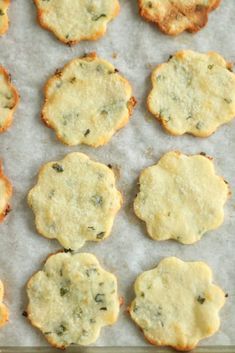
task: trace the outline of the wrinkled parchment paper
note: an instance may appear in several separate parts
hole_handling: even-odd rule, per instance
[[[226,345],[235,344],[235,280],[234,276],[235,260],[234,212],[235,206],[235,199],[230,199],[226,206],[226,215],[224,224],[217,230],[207,234],[197,244],[184,246],[171,241],[155,242],[147,236],[144,224],[133,214],[132,203],[137,190],[137,179],[141,169],[156,163],[164,153],[173,149],[191,154],[203,151],[215,158],[217,172],[225,177],[230,184],[234,186],[235,163],[234,159],[235,145],[234,121],[222,127],[213,136],[203,139],[188,136],[172,137],[163,131],[158,122],[146,112],[145,101],[150,88],[150,69],[162,62],[166,61],[169,55],[180,49],[186,48],[205,52],[214,50],[220,52],[228,61],[235,62],[235,0],[223,0],[220,8],[211,14],[207,27],[195,35],[183,34],[174,38],[161,34],[155,26],[144,21],[138,17],[137,0],[120,0],[122,8],[120,14],[108,27],[107,35],[97,42],[84,42],[72,48],[65,46],[37,24],[35,6],[31,0],[13,0],[9,13],[11,24],[9,32],[0,39],[0,61],[12,74],[13,82],[18,88],[21,95],[21,101],[12,126],[9,131],[0,135],[0,156],[4,163],[5,172],[15,186],[11,212],[4,223],[0,225],[0,277],[5,285],[6,291],[5,302],[10,310],[10,323],[0,331],[0,346],[42,346],[47,344],[40,332],[33,328],[22,315],[27,303],[25,285],[30,276],[41,267],[44,260],[49,254],[60,249],[60,245],[37,234],[34,224],[34,217],[26,202],[27,191],[35,184],[38,170],[42,164],[48,161],[61,159],[66,154],[72,151],[80,151],[101,162],[115,166],[120,175],[118,179],[118,187],[123,194],[125,201],[124,205],[117,217],[110,238],[99,244],[92,243],[85,246],[81,251],[95,253],[105,268],[115,273],[118,277],[120,295],[124,296],[126,304],[122,308],[118,322],[113,327],[104,329],[96,345],[146,345],[145,340],[139,330],[132,322],[126,312],[126,306],[133,298],[133,283],[138,274],[155,266],[163,257],[175,255],[184,260],[204,260],[213,268],[215,281],[230,295],[221,313],[221,331],[202,343],[208,345]],[[43,101],[43,87],[46,81],[54,71],[75,57],[94,50],[102,57],[112,62],[132,83],[138,105],[128,125],[114,136],[106,146],[97,149],[81,146],[70,148],[57,141],[53,132],[40,122],[40,111]]]

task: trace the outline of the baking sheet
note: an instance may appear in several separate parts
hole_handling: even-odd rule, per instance
[[[42,262],[49,254],[60,249],[60,245],[37,234],[34,224],[34,217],[26,202],[27,191],[34,185],[39,167],[47,161],[62,159],[65,154],[74,151],[80,151],[101,162],[115,166],[119,170],[118,187],[124,195],[125,203],[117,217],[110,238],[99,244],[87,244],[81,251],[95,253],[105,268],[115,273],[119,280],[119,294],[125,297],[126,304],[122,308],[118,322],[112,328],[104,328],[96,346],[145,346],[146,343],[138,328],[132,323],[125,310],[127,305],[133,298],[132,284],[138,274],[155,266],[165,256],[177,256],[184,260],[204,260],[213,268],[215,280],[230,295],[221,313],[221,330],[213,337],[203,341],[202,345],[235,345],[235,280],[234,276],[235,260],[234,214],[235,202],[234,198],[227,202],[225,222],[218,230],[208,233],[197,244],[185,246],[169,241],[159,243],[152,240],[147,236],[144,224],[133,215],[132,202],[137,190],[137,179],[141,169],[156,163],[164,153],[173,149],[191,154],[203,151],[214,157],[217,171],[234,187],[234,165],[235,137],[234,122],[229,123],[209,138],[201,139],[188,136],[172,137],[164,132],[157,121],[146,112],[145,105],[146,96],[150,88],[149,76],[153,67],[167,59],[169,55],[180,49],[192,49],[204,52],[215,50],[222,54],[227,60],[235,62],[235,0],[224,0],[220,8],[211,14],[208,26],[196,35],[183,34],[175,38],[165,36],[158,31],[155,26],[144,21],[138,16],[137,0],[120,0],[122,8],[119,16],[108,27],[108,33],[104,38],[96,42],[84,42],[72,48],[67,47],[56,40],[53,35],[39,27],[36,21],[36,10],[31,0],[13,0],[9,12],[11,23],[10,30],[0,41],[0,62],[12,73],[13,83],[19,88],[21,100],[11,129],[0,136],[0,156],[4,163],[5,172],[14,184],[14,193],[11,212],[4,223],[0,225],[0,277],[5,284],[6,292],[5,301],[10,310],[10,323],[0,330],[0,346],[43,346],[48,345],[40,332],[33,328],[21,314],[27,303],[25,285],[29,277],[42,266]],[[133,86],[138,105],[129,124],[114,136],[109,144],[97,149],[81,146],[70,148],[65,146],[56,140],[54,132],[43,125],[40,120],[40,111],[43,101],[43,87],[45,82],[56,69],[75,57],[94,50],[102,57],[112,62],[129,80]]]

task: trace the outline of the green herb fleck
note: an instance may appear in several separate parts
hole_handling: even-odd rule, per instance
[[[64,333],[65,331],[66,333],[67,329],[62,323],[57,330],[56,333],[58,336],[62,336]]]
[[[51,332],[47,331],[49,332],[44,332],[44,335],[49,335],[53,333]]]
[[[84,134],[85,137],[89,135],[90,133],[90,129],[89,130],[88,128]]]
[[[96,320],[94,319],[90,319],[90,323],[96,323]]]
[[[70,84],[71,82],[72,84],[76,81],[76,77],[72,77],[70,80]]]
[[[105,234],[105,232],[101,232],[97,234],[96,238],[99,239],[103,239],[103,238]]]
[[[0,16],[4,16],[4,14],[3,10],[0,9]]]
[[[102,303],[103,304],[104,303],[105,295],[103,294],[97,294],[95,297],[95,301],[98,303]]]
[[[101,15],[96,15],[92,17],[92,21],[97,21],[102,18],[105,17],[107,17],[106,14],[99,14]]]
[[[197,297],[197,301],[201,304],[203,304],[205,302],[206,298],[200,296],[200,295]]]
[[[52,168],[58,172],[58,173],[62,173],[64,170],[64,169],[60,164],[56,163],[55,162],[52,166]]]
[[[201,129],[203,124],[201,123],[203,122],[198,122],[196,125],[196,127],[199,131]]]
[[[96,229],[92,226],[89,226],[88,229],[90,230],[94,230]]]
[[[215,66],[213,64],[209,64],[211,65],[208,65],[208,69],[211,70],[213,70],[211,69]]]
[[[227,104],[231,104],[232,103],[232,99],[228,98],[224,98],[224,100]]]
[[[101,307],[99,310],[103,311],[107,311],[107,307]]]
[[[94,195],[91,197],[91,201],[95,207],[96,206],[99,205],[100,207],[103,203],[103,197],[98,195]]]
[[[69,291],[69,289],[65,287],[61,287],[60,290],[60,294],[62,297],[66,295]]]
[[[188,115],[186,119],[187,120],[192,119],[192,115]]]

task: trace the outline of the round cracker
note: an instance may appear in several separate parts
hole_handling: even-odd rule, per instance
[[[84,57],[75,59],[70,62],[61,70],[57,70],[55,74],[47,83],[45,89],[45,103],[42,112],[42,118],[46,125],[54,129],[59,140],[68,145],[74,146],[81,143],[96,147],[106,144],[111,138],[115,132],[125,126],[128,122],[136,102],[132,94],[132,88],[126,79],[120,75],[113,65],[104,60],[99,58],[94,52]]]
[[[149,271],[143,272],[137,279],[135,283],[135,291],[136,297],[131,304],[129,310],[131,317],[138,326],[142,329],[147,340],[151,343],[158,346],[170,346],[178,350],[186,351],[191,350],[197,345],[199,341],[214,334],[219,328],[220,324],[219,311],[225,303],[225,295],[221,288],[212,283],[212,272],[208,265],[203,262],[184,262],[177,258],[173,257],[169,257],[162,260],[157,267]]]
[[[88,345],[95,342],[99,337],[101,328],[107,325],[111,325],[115,323],[118,317],[120,304],[117,292],[117,281],[115,276],[102,268],[94,255],[86,253],[59,253],[50,256],[47,260],[42,270],[32,276],[27,285],[27,292],[29,299],[29,304],[27,310],[27,315],[32,324],[42,331],[49,343],[58,348],[65,348],[71,344]]]
[[[156,23],[161,31],[166,34],[174,36],[178,35],[184,31],[193,32],[197,32],[203,28],[207,24],[208,20],[208,14],[213,10],[217,8],[220,4],[221,0],[175,0],[171,1],[167,0],[138,0],[139,4],[140,15],[150,22]]]
[[[37,185],[28,193],[28,203],[34,212],[36,225],[38,232],[44,236],[51,239],[56,238],[64,248],[76,250],[85,244],[86,241],[101,241],[109,236],[111,231],[115,216],[121,206],[122,200],[121,193],[116,189],[115,182],[115,177],[113,171],[105,165],[92,161],[84,154],[74,152],[67,155],[63,160],[56,162],[49,162],[40,169]]]
[[[223,207],[230,194],[230,190],[228,185],[222,177],[216,175],[212,159],[203,155],[199,155],[187,156],[179,152],[172,151],[165,154],[156,165],[149,167],[142,171],[139,181],[140,186],[140,190],[134,202],[134,210],[137,216],[146,223],[148,233],[153,240],[164,240],[173,239],[184,244],[192,244],[199,240],[206,232],[217,228],[223,223],[224,217]]]
[[[207,137],[216,131],[217,128],[233,119],[235,115],[235,75],[231,70],[231,64],[227,63],[219,54],[212,52],[205,54],[198,53],[190,50],[183,50],[170,57],[168,62],[158,66],[152,73],[152,89],[147,100],[147,105],[148,109],[162,124],[165,129],[172,135],[180,135],[187,133],[200,137]]]
[[[120,9],[119,0],[100,0],[92,3],[90,0],[59,0],[61,1],[53,0],[48,1],[40,0],[34,0],[38,11],[38,19],[41,26],[50,31],[62,42],[69,45],[73,45],[83,40],[97,40],[105,34],[108,23],[118,15]]]

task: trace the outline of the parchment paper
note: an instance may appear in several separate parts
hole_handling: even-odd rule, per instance
[[[33,328],[22,315],[27,303],[25,285],[30,276],[41,267],[44,260],[49,254],[60,249],[60,245],[37,234],[34,224],[34,216],[26,201],[27,192],[34,185],[39,167],[45,162],[60,159],[66,154],[72,151],[82,151],[98,161],[116,166],[120,172],[118,187],[124,195],[125,203],[117,217],[110,238],[99,244],[87,244],[81,251],[95,253],[105,268],[115,273],[119,280],[119,290],[127,305],[133,298],[133,282],[138,274],[157,265],[160,259],[167,256],[177,256],[184,260],[204,260],[213,268],[214,280],[230,295],[221,313],[221,332],[202,343],[209,345],[226,345],[235,344],[235,280],[234,276],[235,262],[234,211],[235,203],[233,198],[227,203],[225,222],[218,230],[208,233],[197,244],[184,246],[171,241],[155,242],[147,236],[145,226],[132,212],[132,202],[137,190],[137,179],[141,170],[146,167],[155,164],[164,153],[171,150],[178,150],[191,154],[203,151],[214,157],[218,174],[223,175],[230,184],[234,186],[234,166],[235,138],[234,121],[222,127],[213,136],[203,139],[188,136],[172,137],[163,131],[158,122],[147,113],[145,106],[146,96],[149,91],[151,67],[167,60],[169,55],[180,49],[186,48],[205,52],[213,50],[219,52],[229,61],[235,62],[235,0],[223,0],[220,8],[211,14],[207,27],[195,35],[183,34],[174,38],[161,34],[155,26],[144,21],[138,15],[137,0],[120,0],[122,8],[120,14],[108,27],[107,36],[96,42],[84,42],[72,48],[65,46],[37,24],[35,6],[31,0],[13,0],[9,12],[11,23],[10,30],[0,41],[0,63],[8,69],[21,95],[21,101],[12,126],[9,131],[0,135],[0,156],[4,163],[5,172],[15,186],[11,212],[4,223],[0,225],[0,277],[5,285],[6,291],[5,302],[10,310],[10,323],[0,330],[0,345],[42,346],[47,344],[40,332]],[[129,124],[112,138],[111,142],[101,148],[96,149],[83,146],[69,148],[56,140],[54,132],[43,125],[40,120],[40,111],[43,101],[43,85],[56,69],[75,57],[94,50],[102,57],[112,62],[132,83],[135,95],[139,103]],[[104,329],[96,345],[146,345],[143,336],[126,313],[124,304],[121,310],[119,320],[113,327]],[[113,53],[118,54],[115,59]]]

